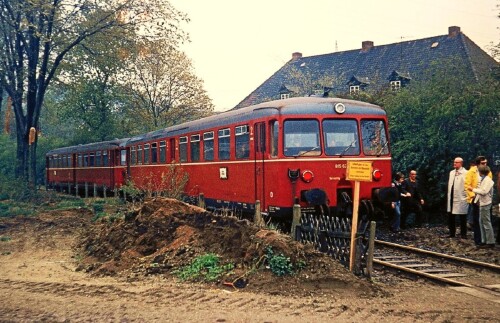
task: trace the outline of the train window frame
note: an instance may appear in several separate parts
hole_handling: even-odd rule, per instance
[[[181,136],[183,137],[179,137],[179,160],[181,163],[184,162],[188,162],[188,137],[186,136]]]
[[[302,118],[298,119],[285,119],[283,123],[283,154],[287,157],[300,157],[317,156],[321,155],[321,142],[320,123],[318,119],[312,118]],[[306,132],[301,130],[306,126],[302,126],[307,122],[308,123],[314,124],[314,131],[310,131]],[[290,126],[297,123],[299,126],[289,129]],[[308,141],[315,141],[314,144],[312,142],[308,143]]]
[[[388,155],[390,154],[389,143],[389,139],[387,129],[387,124],[384,119],[367,118],[360,120],[361,137],[363,146],[363,153],[367,156],[377,156]],[[372,133],[370,134],[365,126],[369,122],[377,122],[379,126],[382,125],[382,127],[377,130],[380,133]]]
[[[200,144],[201,146],[200,138],[200,134],[194,134],[190,136],[190,161],[192,162],[196,162],[200,161]]]
[[[151,164],[155,164],[158,163],[158,144],[157,142],[153,142],[152,144],[151,142]]]
[[[249,126],[247,125],[240,125],[235,127],[235,155],[236,159],[248,159],[250,156],[250,145]]]
[[[159,153],[160,155],[159,162],[163,164],[166,163],[167,159],[167,149],[166,140],[164,140],[159,142]]]
[[[214,137],[214,131],[209,131],[211,132],[205,132],[203,135],[203,160],[208,161],[213,161],[214,159],[214,146],[215,142]]]
[[[142,165],[143,163],[143,147],[142,145],[138,145],[137,148],[137,165]]]
[[[136,165],[137,163],[137,159],[136,146],[132,146],[130,149],[130,164],[132,165]]]
[[[230,137],[231,139],[231,133],[230,128],[224,128],[218,130],[218,159],[221,160],[230,160],[231,156],[230,157],[231,149],[231,142]]]
[[[143,164],[150,164],[150,144],[148,143],[143,145]]]
[[[348,118],[328,118],[322,120],[322,132],[324,151],[326,156],[356,156],[360,155],[361,148],[360,145],[358,123],[356,119]],[[332,122],[332,125],[328,124]]]

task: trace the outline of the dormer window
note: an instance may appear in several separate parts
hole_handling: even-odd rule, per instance
[[[351,85],[349,89],[350,89],[350,94],[358,94],[360,91],[360,86],[358,85]]]
[[[400,80],[396,80],[394,81],[390,81],[390,86],[392,91],[399,91],[401,88],[401,82]]]
[[[282,99],[286,99],[290,98],[290,94],[288,93],[282,93],[280,96],[281,99],[284,100]]]
[[[288,88],[288,87],[283,84],[283,86],[282,84],[279,90],[280,98],[281,100],[290,98],[290,95],[293,91]]]

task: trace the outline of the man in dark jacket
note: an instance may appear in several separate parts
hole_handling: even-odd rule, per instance
[[[411,170],[408,177],[402,184],[403,189],[411,195],[403,199],[403,209],[402,213],[401,220],[402,227],[406,225],[406,220],[409,213],[415,213],[415,225],[418,227],[422,226],[424,220],[423,217],[422,207],[424,204],[424,200],[421,194],[419,185],[416,179],[417,175],[416,170]]]

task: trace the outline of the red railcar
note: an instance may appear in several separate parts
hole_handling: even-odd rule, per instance
[[[85,189],[85,185],[92,187],[95,184],[100,190],[110,190],[121,186],[126,178],[126,151],[123,146],[129,139],[117,139],[115,140],[89,144],[60,148],[49,151],[46,155],[46,178],[47,186],[64,190],[72,191]]]
[[[290,218],[294,204],[299,203],[302,208],[314,208],[337,215],[349,214],[354,182],[346,179],[347,161],[370,161],[373,167],[373,182],[361,182],[360,194],[361,204],[360,211],[370,216],[374,209],[373,204],[380,189],[391,187],[391,160],[386,113],[381,107],[357,101],[334,98],[307,97],[273,101],[226,112],[220,114],[156,131],[122,141],[114,154],[126,156],[127,176],[140,188],[156,188],[168,172],[172,164],[189,174],[184,195],[195,198],[203,192],[207,208],[233,210],[239,212],[255,212],[256,200],[260,201],[261,211],[271,217]],[[115,164],[114,178],[107,179],[109,185],[120,186],[125,179],[115,175],[124,169],[124,165]],[[82,152],[76,147],[72,157]],[[86,174],[86,180],[92,180],[91,174]]]

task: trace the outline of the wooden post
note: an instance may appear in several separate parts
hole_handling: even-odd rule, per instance
[[[118,197],[118,191],[116,187],[116,185],[113,190],[114,196],[115,198]]]
[[[88,184],[89,183],[85,182],[85,198],[88,198]]]
[[[255,225],[262,227],[264,226],[264,222],[262,218],[261,209],[261,204],[260,200],[256,200],[255,203],[255,207],[254,218],[253,220]]]
[[[96,198],[97,196],[97,185],[95,182],[93,185],[93,197]]]
[[[79,189],[78,183],[76,183],[75,188],[75,195],[77,198]]]
[[[359,200],[360,187],[360,183],[357,179],[354,183],[354,192],[353,209],[351,233],[350,254],[350,271],[354,271],[354,266],[356,250],[356,238],[358,222]]]
[[[291,236],[293,240],[296,240],[296,226],[300,224],[301,213],[301,209],[299,204],[294,204],[293,207],[293,215],[291,231]]]
[[[105,198],[106,200],[107,196],[107,191],[106,193],[107,188],[104,184],[103,187],[103,198]]]
[[[376,222],[371,220],[370,225],[369,244],[368,249],[367,262],[366,266],[367,270],[367,275],[370,279],[371,278],[373,273],[373,268],[374,248],[374,244],[376,229]]]
[[[198,204],[199,207],[205,209],[206,207],[204,197],[204,193],[200,193],[199,195]]]
[[[71,195],[71,184],[69,181],[67,185],[68,189],[68,195]]]

